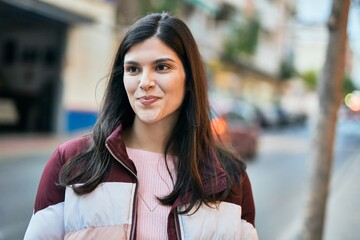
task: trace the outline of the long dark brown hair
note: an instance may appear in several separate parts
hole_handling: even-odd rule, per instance
[[[183,198],[191,192],[191,202],[183,213],[189,212],[196,203],[209,203],[224,199],[230,192],[233,181],[240,182],[240,177],[246,166],[224,151],[215,146],[214,137],[211,130],[210,121],[211,115],[207,92],[207,85],[205,71],[197,45],[190,31],[184,22],[166,13],[154,13],[145,16],[133,25],[126,34],[118,50],[105,94],[103,105],[99,113],[98,119],[93,129],[91,143],[85,152],[65,164],[61,170],[59,180],[61,186],[82,182],[82,185],[73,186],[74,191],[79,195],[89,193],[101,183],[108,174],[113,158],[105,146],[105,140],[120,123],[125,128],[131,127],[134,120],[135,114],[130,105],[123,82],[123,68],[125,55],[131,47],[152,37],[158,38],[177,53],[184,67],[186,76],[185,96],[180,111],[179,117],[165,148],[165,155],[170,152],[177,156],[176,166],[177,176],[173,191],[167,196],[159,200],[164,204],[173,204],[177,198]],[[209,186],[215,186],[217,180],[216,171],[220,164],[224,169],[227,176],[227,190],[215,195],[205,190],[204,179],[212,179]]]

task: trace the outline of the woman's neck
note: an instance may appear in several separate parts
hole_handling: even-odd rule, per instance
[[[166,143],[171,132],[174,127],[170,124],[157,123],[149,124],[145,123],[135,118],[133,125],[129,129],[125,130],[124,135],[124,139],[127,147],[137,149],[160,153],[164,153]]]

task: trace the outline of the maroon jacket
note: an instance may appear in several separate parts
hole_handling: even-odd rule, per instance
[[[76,195],[70,186],[65,189],[56,186],[60,170],[64,163],[83,151],[92,139],[88,137],[83,137],[67,142],[59,147],[48,161],[41,178],[35,203],[34,213],[30,222],[24,239],[135,239],[135,229],[137,216],[137,181],[135,164],[128,157],[125,145],[120,134],[122,127],[118,127],[106,140],[106,147],[116,160],[111,163],[110,171],[107,177],[93,192],[83,196]],[[196,213],[188,215],[177,214],[177,209],[184,209],[186,203],[179,199],[174,204],[168,218],[168,239],[258,239],[254,226],[255,210],[250,181],[245,172],[241,185],[233,187],[234,194],[222,202],[210,207],[203,204]],[[219,164],[217,176],[217,185],[208,193],[218,194],[226,189],[226,174]]]

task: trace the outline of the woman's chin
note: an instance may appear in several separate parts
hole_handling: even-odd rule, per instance
[[[159,120],[157,116],[147,115],[141,115],[139,116],[139,115],[137,116],[139,120],[143,123],[148,124],[152,124],[158,122]]]

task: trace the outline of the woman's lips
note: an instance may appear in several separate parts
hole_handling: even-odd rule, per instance
[[[143,105],[148,106],[150,105],[159,99],[159,97],[153,96],[142,96],[144,97],[140,97],[136,99]]]

